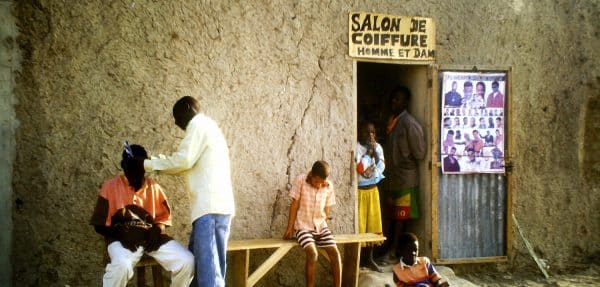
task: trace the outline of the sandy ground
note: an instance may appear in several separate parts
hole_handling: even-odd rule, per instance
[[[600,286],[600,265],[592,265],[586,269],[574,270],[570,272],[562,274],[550,274],[550,278],[546,280],[541,274],[528,273],[526,274],[491,273],[465,274],[457,276],[451,268],[444,266],[436,266],[436,268],[441,275],[448,280],[451,286],[469,287],[478,286],[552,286]],[[386,266],[383,273],[374,272],[365,268],[361,268],[359,283],[359,287],[383,287],[387,285],[394,286],[392,278],[391,266]]]

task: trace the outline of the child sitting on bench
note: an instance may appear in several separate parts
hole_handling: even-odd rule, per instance
[[[333,236],[327,225],[326,220],[330,218],[330,206],[335,204],[335,199],[333,185],[327,179],[330,174],[330,168],[328,163],[324,161],[318,161],[313,164],[311,171],[308,174],[297,177],[290,191],[290,195],[293,200],[290,207],[287,230],[284,235],[284,239],[290,239],[295,229],[295,237],[306,253],[306,261],[305,265],[306,279],[306,286],[314,286],[315,267],[318,257],[317,246],[325,249],[330,259],[331,263],[334,286],[341,287],[341,261],[340,254]]]

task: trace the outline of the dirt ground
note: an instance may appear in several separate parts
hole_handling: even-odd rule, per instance
[[[480,274],[482,275],[468,274],[462,275],[462,277],[478,286],[562,286],[596,286],[600,285],[600,265],[592,265],[584,269],[576,269],[563,272],[559,274],[550,274],[550,279],[544,279],[542,273],[536,274],[532,273],[514,274]]]
[[[543,275],[539,272],[507,273],[494,273],[490,272],[470,273],[456,275],[454,271],[450,268],[445,266],[436,266],[438,272],[449,282],[451,286],[468,287],[474,287],[479,286],[484,287],[509,286],[507,287],[536,286],[600,286],[600,265],[594,264],[586,267],[582,266],[561,272],[557,274],[550,273],[550,279],[544,279]],[[386,286],[386,284],[393,286],[391,266],[386,266],[383,273],[378,273],[363,268],[360,273],[359,286],[364,287]]]

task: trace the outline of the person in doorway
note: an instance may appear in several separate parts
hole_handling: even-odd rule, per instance
[[[387,185],[386,192],[388,201],[391,207],[389,237],[391,241],[388,252],[384,257],[384,261],[390,263],[398,262],[395,256],[400,234],[405,231],[410,221],[416,219],[419,215],[417,198],[419,181],[418,170],[418,161],[424,159],[426,154],[426,146],[422,127],[414,117],[408,113],[407,109],[411,98],[411,93],[408,88],[400,86],[391,91],[391,106],[393,114],[388,122],[387,129],[388,137],[386,150],[386,164],[388,173],[386,177]]]
[[[385,168],[385,164],[383,150],[380,144],[376,142],[376,132],[374,124],[367,122],[359,126],[359,137],[356,152],[356,169],[358,181],[358,190],[357,194],[358,200],[358,217],[359,233],[369,233],[382,234],[382,224],[379,191],[377,185],[384,177],[383,172]],[[373,245],[379,245],[383,242],[369,243],[365,248],[365,255],[362,264],[377,272],[383,272],[382,268],[378,266],[373,257]]]
[[[154,258],[163,268],[171,273],[171,286],[187,287],[192,280],[194,271],[194,257],[185,247],[165,233],[165,227],[171,224],[171,217],[170,208],[166,197],[160,185],[151,179],[145,177],[143,163],[147,156],[146,150],[138,145],[130,145],[126,143],[122,156],[121,164],[124,174],[105,181],[102,185],[90,223],[95,227],[96,232],[104,236],[110,261],[107,265],[103,280],[103,286],[120,286],[125,287],[134,274],[134,267],[145,253]]]
[[[427,257],[418,257],[419,245],[417,236],[411,233],[405,233],[401,235],[400,240],[401,247],[398,251],[397,255],[400,259],[399,263],[393,267],[393,280],[397,287],[426,287],[430,286],[441,287],[448,287],[450,286],[448,282],[444,280]]]
[[[228,148],[225,138],[216,122],[204,114],[200,112],[200,102],[192,97],[186,96],[179,99],[173,106],[173,116],[178,127],[185,131],[185,136],[181,142],[177,152],[168,157],[163,155],[144,161],[146,171],[158,171],[170,174],[185,175],[187,182],[187,186],[192,196],[191,210],[192,233],[189,240],[189,247],[195,257],[196,275],[191,286],[225,286],[227,244],[230,231],[231,219],[235,211],[234,201],[230,171],[230,164]]]
[[[283,239],[291,239],[295,229],[295,237],[306,253],[305,271],[306,281],[306,286],[310,287],[314,286],[315,269],[318,256],[317,247],[324,248],[328,255],[330,260],[332,271],[334,286],[341,287],[341,259],[340,254],[333,236],[328,227],[327,222],[330,218],[330,207],[335,204],[335,195],[332,183],[327,179],[330,174],[330,167],[328,163],[324,161],[317,161],[313,165],[309,173],[296,178],[290,191],[290,195],[292,202],[290,206],[287,229],[284,234]]]

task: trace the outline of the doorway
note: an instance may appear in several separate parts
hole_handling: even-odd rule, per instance
[[[427,149],[425,159],[419,162],[419,194],[418,198],[419,218],[411,221],[407,231],[415,233],[419,237],[420,245],[420,254],[431,257],[431,217],[431,128],[432,124],[431,99],[431,84],[430,69],[428,65],[410,65],[375,62],[355,62],[355,66],[357,102],[357,124],[367,121],[375,123],[377,134],[377,140],[385,150],[386,137],[386,125],[391,113],[389,93],[398,85],[405,86],[411,90],[412,96],[409,106],[408,112],[415,117],[422,126]],[[385,190],[380,183],[380,197],[382,201],[382,208],[385,203]],[[384,233],[387,233],[385,221],[389,220],[389,215],[382,211],[382,216],[384,220]]]

